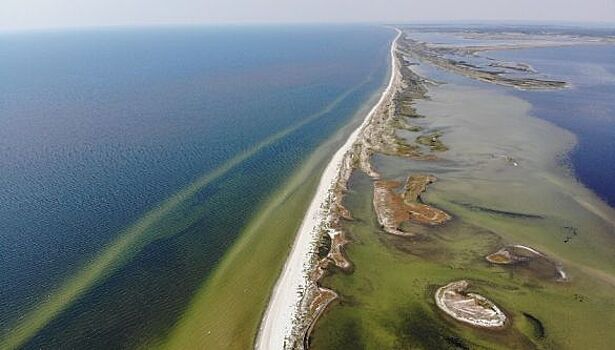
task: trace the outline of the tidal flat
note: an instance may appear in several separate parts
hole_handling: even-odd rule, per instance
[[[354,172],[344,204],[355,220],[343,223],[351,242],[346,247],[346,253],[354,268],[352,273],[330,272],[320,284],[337,292],[339,296],[315,326],[310,339],[310,349],[403,349],[412,348],[435,349],[576,349],[580,348],[607,349],[615,342],[615,336],[610,330],[615,322],[615,253],[612,248],[615,243],[615,211],[573,177],[568,163],[562,161],[576,144],[576,136],[570,132],[532,115],[532,105],[501,87],[451,77],[448,73],[440,73],[438,80],[444,84],[429,85],[426,98],[415,101],[416,114],[426,117],[411,122],[426,133],[440,132],[439,139],[449,148],[430,161],[416,160],[388,155],[374,155],[373,165],[383,178],[403,181],[411,173],[433,174],[437,179],[421,197],[426,204],[443,210],[453,217],[450,222],[433,227],[413,225],[411,238],[387,234],[379,224],[372,204],[373,180],[361,172]],[[437,289],[457,280],[467,280],[470,284],[469,291],[487,297],[507,315],[506,327],[496,330],[482,329],[458,322],[438,309],[433,297]],[[517,244],[527,246],[543,253],[564,269],[567,279],[563,282],[526,264],[508,266],[489,263],[485,257],[501,248]],[[415,71],[430,72],[434,69],[420,63]]]

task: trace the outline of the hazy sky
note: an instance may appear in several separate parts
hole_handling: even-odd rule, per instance
[[[369,21],[386,22],[456,20],[497,20],[592,21],[615,22],[615,0],[0,0],[0,29],[16,29],[118,25],[168,24],[202,24],[260,22],[358,22]]]

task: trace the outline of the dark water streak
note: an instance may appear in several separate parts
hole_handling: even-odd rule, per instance
[[[3,176],[0,182],[0,266],[3,270],[0,295],[0,326],[5,330],[19,314],[39,303],[45,296],[113,239],[116,233],[182,186],[274,133],[290,127],[323,108],[349,88],[357,88],[331,110],[255,154],[200,191],[189,202],[182,205],[163,229],[174,235],[164,235],[146,247],[113,274],[88,291],[33,338],[26,347],[110,348],[130,347],[163,335],[179,316],[195,290],[212,269],[257,207],[319,144],[343,125],[381,84],[385,76],[389,30],[366,27],[316,27],[264,28],[110,30],[106,31],[20,34],[0,37],[1,57],[5,64],[0,71],[0,124],[0,167]]]
[[[487,55],[507,60],[529,63],[550,78],[561,79],[572,83],[573,87],[569,89],[539,92],[533,91],[515,91],[514,94],[531,103],[533,115],[551,122],[572,132],[577,136],[578,143],[568,156],[576,177],[610,205],[615,208],[615,182],[610,175],[615,173],[615,98],[615,45],[596,45],[553,48],[542,48],[495,52]]]

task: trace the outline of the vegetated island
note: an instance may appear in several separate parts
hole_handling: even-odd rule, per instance
[[[522,245],[512,245],[501,248],[497,251],[486,256],[485,259],[490,263],[498,265],[511,266],[524,266],[535,274],[555,279],[561,282],[567,281],[568,277],[561,264],[555,262],[544,254],[530,247]]]

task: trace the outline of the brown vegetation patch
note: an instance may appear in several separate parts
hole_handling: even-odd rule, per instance
[[[344,250],[344,245],[348,242],[343,231],[337,231],[330,235],[331,239],[331,249],[328,255],[328,257],[334,262],[336,266],[343,270],[347,271],[351,269],[352,265],[345,255]]]
[[[303,336],[303,344],[302,349],[309,349],[309,338],[312,331],[315,325],[330,303],[334,301],[338,297],[336,293],[332,290],[320,287],[319,287],[314,296],[308,310],[309,315],[307,316],[310,322],[308,327],[305,332]]]
[[[434,182],[436,178],[431,175],[411,175],[406,182],[405,190],[402,194],[398,194],[395,190],[401,186],[400,182],[389,180],[379,180],[374,182],[374,191],[373,204],[379,222],[385,231],[391,234],[403,236],[411,236],[412,234],[401,229],[401,224],[405,222],[410,222],[425,225],[437,225],[442,224],[451,219],[450,215],[439,209],[430,206],[421,202],[420,198],[420,194],[426,190],[428,184]]]

